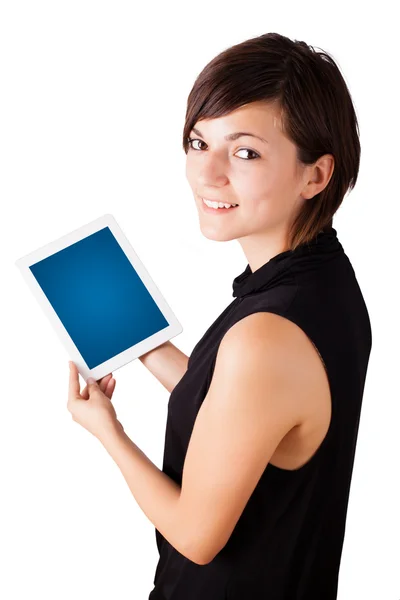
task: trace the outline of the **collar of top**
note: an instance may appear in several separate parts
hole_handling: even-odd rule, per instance
[[[301,244],[293,251],[287,250],[278,254],[273,257],[266,263],[252,272],[249,263],[243,272],[234,279],[232,284],[233,292],[233,297],[242,297],[253,292],[261,291],[264,288],[269,287],[279,280],[279,276],[291,269],[300,272],[314,268],[331,259],[336,255],[343,252],[343,248],[337,237],[337,231],[332,227],[325,230],[321,230],[311,242]]]

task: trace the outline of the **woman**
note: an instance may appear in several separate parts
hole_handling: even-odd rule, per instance
[[[149,600],[243,600],[265,598],[272,600],[335,600],[362,399],[372,340],[369,315],[352,267],[331,222],[347,191],[356,184],[360,155],[357,120],[349,91],[333,59],[305,44],[271,32],[228,48],[204,67],[189,95],[182,142],[188,159],[186,173],[198,211],[201,231],[208,239],[220,241],[238,239],[248,263],[244,271],[233,280],[233,300],[198,341],[189,359],[169,341],[139,358],[170,392],[162,472],[118,429],[99,436],[120,467],[138,503],[154,525],[160,555]],[[105,378],[100,387],[111,398],[114,384]]]
[[[234,301],[219,316],[192,351],[187,370],[172,391],[169,403],[163,470],[182,487],[181,501],[192,522],[185,555],[155,530],[160,556],[150,600],[216,599],[330,600],[336,598],[339,566],[364,383],[372,340],[368,313],[353,270],[332,226],[332,219],[348,189],[356,185],[360,156],[357,120],[348,89],[332,57],[272,32],[229,48],[211,61],[201,72],[189,95],[183,138],[187,161],[186,173],[198,210],[201,232],[209,239],[220,241],[238,239],[249,265],[233,282]]]

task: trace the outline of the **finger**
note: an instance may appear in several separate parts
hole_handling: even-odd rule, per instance
[[[116,380],[114,379],[110,379],[110,382],[109,380],[105,393],[110,399],[114,391],[116,383]]]
[[[97,381],[102,392],[105,393],[106,388],[109,381],[113,374],[109,374]],[[88,401],[89,397],[88,387],[87,384],[81,393],[82,398],[87,399]]]
[[[109,377],[108,376],[104,378],[103,378],[100,383],[99,385],[102,392],[102,393],[106,393],[107,387],[109,381]]]
[[[69,366],[70,370],[69,381],[70,394],[71,394],[75,397],[80,395],[80,390],[79,375],[78,370],[76,366],[73,362],[74,361],[69,361]]]

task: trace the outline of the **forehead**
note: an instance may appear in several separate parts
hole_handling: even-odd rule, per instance
[[[219,117],[202,119],[196,122],[194,127],[201,131],[205,135],[213,135],[222,137],[227,134],[239,131],[249,131],[269,140],[281,135],[281,112],[279,107],[275,104],[263,102],[253,102],[242,106],[223,116]]]

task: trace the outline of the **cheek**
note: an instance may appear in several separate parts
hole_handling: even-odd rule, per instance
[[[256,185],[250,186],[250,190],[247,190],[247,194],[243,192],[243,207],[248,217],[259,223],[279,219],[287,213],[287,200],[290,196],[290,187],[283,177],[278,177],[275,173],[269,177],[263,177]]]
[[[195,160],[193,160],[193,156],[189,153],[186,158],[185,169],[185,175],[189,182],[194,183],[197,178],[197,174],[199,167],[199,166]]]
[[[185,166],[185,175],[188,181],[191,182],[192,176],[192,168],[189,160],[187,158]]]
[[[254,208],[259,214],[264,216],[284,214],[286,212],[288,199],[292,197],[292,191],[295,184],[293,180],[293,175],[288,168],[281,164],[266,170],[265,169],[261,177],[258,178],[251,195],[252,204]]]
[[[269,207],[273,200],[279,193],[279,187],[280,181],[276,174],[265,169],[264,170],[241,184],[241,190],[237,197],[243,198],[243,204],[251,210],[257,212],[264,212],[269,210]]]

